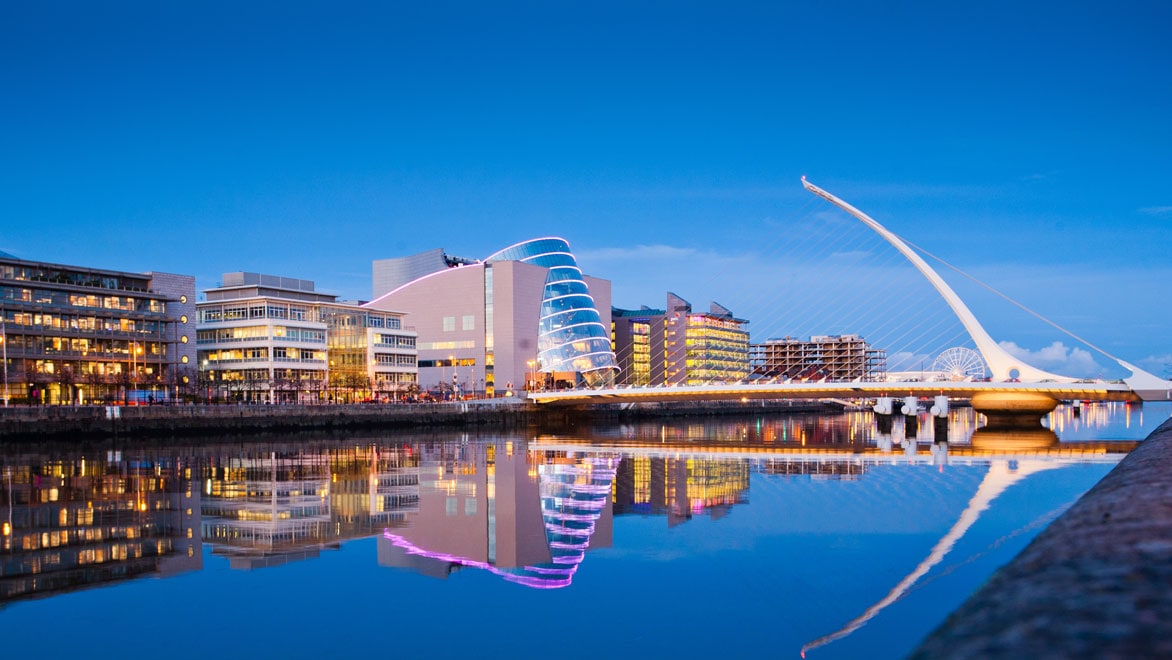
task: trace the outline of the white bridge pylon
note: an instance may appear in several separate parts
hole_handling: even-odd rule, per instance
[[[943,298],[965,327],[991,371],[994,380],[1003,381],[1016,377],[1024,381],[1054,380],[1068,382],[1075,378],[1052,374],[1027,364],[1010,354],[994,341],[965,304],[947,283],[913,250],[901,239],[872,218],[848,203],[809,182],[802,176],[802,184],[807,190],[842,209],[868,226],[904,255],[912,264],[932,285]]]
[[[1076,378],[1050,373],[1027,364],[1009,353],[994,341],[965,304],[947,283],[913,250],[901,239],[869,216],[843,200],[809,182],[802,176],[802,184],[807,190],[837,206],[868,226],[904,255],[912,264],[932,285],[960,320],[975,343],[978,350],[990,368],[994,381],[1006,381],[1015,378],[1028,382],[1038,382],[1050,380],[1061,382],[1073,382]],[[1172,400],[1172,381],[1161,379],[1126,362],[1107,355],[1132,373],[1132,377],[1123,380],[1141,399]]]

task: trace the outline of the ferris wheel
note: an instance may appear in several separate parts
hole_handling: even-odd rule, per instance
[[[946,350],[934,359],[933,366],[933,371],[940,373],[950,380],[957,381],[984,377],[986,373],[985,362],[979,353],[971,349],[963,347],[954,347]]]

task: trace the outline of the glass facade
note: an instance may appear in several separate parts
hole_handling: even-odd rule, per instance
[[[209,400],[223,400],[277,403],[350,402],[372,400],[393,401],[417,383],[415,331],[403,328],[399,313],[364,309],[354,304],[336,301],[336,295],[314,293],[312,281],[257,274],[242,274],[247,278],[298,285],[296,289],[246,284],[207,290],[208,302],[199,302],[196,340],[202,393]],[[226,281],[234,274],[225,274]]]
[[[749,373],[749,333],[743,329],[744,322],[738,319],[722,318],[704,314],[693,314],[686,317],[685,343],[686,349],[686,383],[691,385],[715,382],[733,382],[745,379]]]
[[[0,258],[0,343],[6,388],[0,395],[11,403],[41,404],[144,403],[172,398],[191,380],[183,364],[195,355],[184,347],[190,341],[186,297],[195,295],[194,280],[191,276],[126,273]]]
[[[549,269],[542,298],[538,335],[538,351],[539,370],[546,373],[571,372],[578,374],[587,386],[605,386],[613,383],[617,365],[607,329],[603,323],[567,241],[560,238],[541,238],[514,245],[491,256],[485,261],[520,261]]]

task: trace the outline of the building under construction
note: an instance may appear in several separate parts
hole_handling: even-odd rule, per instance
[[[752,344],[750,348],[750,358],[754,376],[758,378],[821,381],[880,381],[886,378],[886,351],[872,347],[859,335],[823,335],[804,340],[789,337],[767,340],[763,343]]]

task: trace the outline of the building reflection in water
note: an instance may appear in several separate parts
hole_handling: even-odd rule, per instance
[[[706,513],[714,520],[725,516],[733,505],[748,503],[750,465],[748,460],[717,460],[698,458],[680,458],[632,454],[621,460],[616,476],[613,508],[615,514],[665,515],[669,527],[686,521],[696,514]]]
[[[442,579],[464,566],[487,570],[510,581],[536,588],[555,588],[569,585],[588,548],[610,546],[612,538],[610,495],[618,461],[617,456],[604,453],[582,456],[572,452],[528,452],[522,444],[504,440],[484,443],[434,444],[420,446],[419,511],[406,516],[402,527],[387,530],[379,540],[378,555],[380,565],[407,569]]]
[[[418,511],[419,466],[410,446],[369,444],[360,446],[308,448],[292,446],[250,450],[237,448],[207,456],[203,471],[203,534],[217,555],[228,557],[233,568],[254,569],[317,557],[323,549],[336,549],[345,540],[374,536],[385,527],[401,524],[406,514]]]
[[[476,439],[465,436],[404,436],[205,447],[194,449],[6,454],[0,457],[0,604],[151,575],[164,576],[202,568],[202,542],[234,568],[253,569],[314,557],[351,539],[375,537],[378,564],[445,578],[459,568],[477,567],[516,583],[549,588],[569,585],[588,549],[612,546],[614,515],[663,515],[669,527],[705,514],[716,520],[749,501],[750,480],[760,475],[830,480],[855,480],[866,486],[876,465],[927,464],[940,467],[988,465],[990,454],[1079,457],[1126,452],[1131,446],[1104,442],[1059,443],[1055,434],[1042,428],[1023,436],[977,430],[972,410],[953,410],[948,443],[932,442],[933,423],[907,428],[899,417],[884,431],[871,414],[761,416],[685,425],[639,424],[608,427],[580,438],[499,436]],[[1082,410],[1078,424],[1103,424],[1099,407]],[[1126,420],[1140,417],[1128,407]]]
[[[68,458],[29,456],[3,459],[0,501],[0,603],[29,598],[42,597],[144,576],[168,576],[202,568],[199,528],[200,492],[193,486],[191,466],[177,458],[146,453],[126,457],[113,450],[103,455]]]

